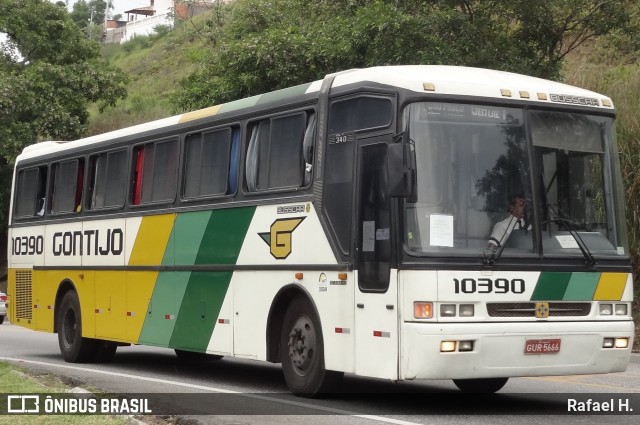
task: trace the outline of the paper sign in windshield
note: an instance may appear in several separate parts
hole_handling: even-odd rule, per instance
[[[453,247],[453,215],[440,215],[432,214],[429,216],[430,222],[430,245],[434,246]]]
[[[575,248],[579,248],[579,247],[576,241],[573,236],[569,235],[556,235],[555,237],[560,245],[563,249]]]

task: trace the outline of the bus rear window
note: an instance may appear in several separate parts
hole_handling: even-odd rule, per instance
[[[47,173],[47,166],[41,166],[19,171],[17,181],[17,186],[15,198],[15,217],[20,218],[25,218],[38,216],[40,217],[44,216],[45,206],[46,181]]]

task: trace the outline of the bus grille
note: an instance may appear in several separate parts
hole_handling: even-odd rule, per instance
[[[535,303],[487,303],[487,309],[490,317],[503,317],[507,318],[514,317],[535,317]],[[549,304],[549,317],[570,317],[589,316],[591,308],[591,303],[550,303]]]
[[[32,270],[16,270],[15,294],[15,298],[12,302],[16,313],[16,319],[32,320]]]

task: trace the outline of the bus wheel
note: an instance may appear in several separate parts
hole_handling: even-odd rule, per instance
[[[453,382],[461,391],[468,393],[493,393],[499,391],[505,385],[509,378],[484,378],[482,379],[454,379]]]
[[[225,356],[205,353],[199,352],[195,352],[184,350],[174,349],[175,352],[179,360],[183,361],[194,362],[199,362],[213,360],[220,360]]]
[[[297,297],[289,305],[284,318],[282,332],[280,340],[280,354],[285,380],[290,390],[296,394],[308,397],[312,397],[320,393],[328,392],[331,388],[341,377],[342,373],[327,371],[324,367],[324,356],[323,339],[319,321],[313,308],[305,297]]]
[[[65,361],[75,363],[87,362],[93,359],[97,348],[96,340],[82,337],[81,312],[78,296],[75,291],[67,291],[63,297],[57,310],[58,338],[61,353]]]

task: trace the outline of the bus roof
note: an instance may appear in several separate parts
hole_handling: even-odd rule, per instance
[[[588,90],[548,80],[508,72],[479,68],[438,65],[407,65],[403,66],[384,66],[344,71],[329,75],[335,77],[331,87],[335,88],[361,83],[371,83],[400,88],[421,93],[444,95],[468,96],[503,99],[515,99],[536,103],[580,105],[596,109],[613,111],[613,104],[610,98]],[[323,80],[312,82],[186,113],[113,131],[68,142],[56,141],[42,142],[26,147],[18,157],[17,161],[50,153],[79,147],[141,133],[220,114],[249,108],[276,101],[319,92]]]

